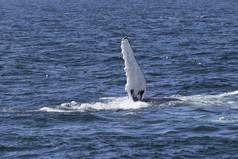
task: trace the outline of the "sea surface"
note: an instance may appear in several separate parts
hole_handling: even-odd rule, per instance
[[[0,0],[0,158],[7,159],[44,158],[102,158],[176,158],[227,159],[238,158],[238,0],[232,0],[135,0]],[[138,62],[145,75],[147,82],[147,88],[146,97],[164,98],[177,98],[181,100],[158,105],[140,102],[134,102],[129,99],[125,90],[126,79],[120,45],[123,36],[128,36]]]

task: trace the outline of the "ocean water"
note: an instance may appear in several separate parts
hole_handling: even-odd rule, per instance
[[[140,158],[238,158],[238,29],[238,2],[234,0],[213,0],[209,1],[181,0],[150,0],[146,1],[138,0],[38,0],[0,0],[0,158]],[[133,102],[128,99],[125,89],[126,79],[120,46],[121,40],[124,36],[128,36],[138,62],[145,75],[147,82],[147,88],[146,97],[173,97],[181,100],[157,105],[140,102]]]

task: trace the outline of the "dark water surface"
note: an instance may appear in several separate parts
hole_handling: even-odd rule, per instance
[[[174,1],[154,0],[143,1],[139,0],[46,0],[39,1],[32,0],[0,0],[0,152],[1,158],[217,158],[238,158],[238,11],[238,2],[234,0],[189,1],[183,0]],[[121,37],[128,36],[138,61],[147,79],[147,97],[175,97],[181,100],[160,105],[153,105],[139,102],[135,103],[129,100],[125,91],[126,78],[123,70],[124,64],[120,48]]]

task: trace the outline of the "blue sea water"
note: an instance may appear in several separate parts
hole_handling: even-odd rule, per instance
[[[146,1],[138,0],[38,0],[0,0],[0,158],[210,158],[238,158],[238,11],[238,2],[234,0],[213,0],[209,1],[181,0],[150,0]],[[173,97],[181,100],[158,105],[130,101],[125,90],[126,79],[120,45],[121,40],[124,36],[128,36],[136,57],[147,79],[147,97]]]

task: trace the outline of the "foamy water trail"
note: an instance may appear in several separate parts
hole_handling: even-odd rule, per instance
[[[38,110],[40,111],[51,112],[79,112],[92,111],[113,110],[123,110],[138,109],[146,107],[151,106],[151,104],[142,102],[135,102],[130,99],[127,97],[104,97],[106,98],[101,98],[98,102],[90,103],[80,103],[73,101],[68,103],[64,103],[54,108],[50,107],[44,107],[40,109]],[[233,91],[235,92],[230,92],[217,95],[204,95],[182,96],[172,96],[172,97],[180,99],[182,101],[178,101],[167,103],[165,103],[159,106],[174,106],[178,105],[189,106],[220,106],[225,107],[223,106],[229,107],[233,109],[238,109],[238,104],[237,106],[238,100],[238,91]]]
[[[189,105],[192,106],[224,106],[233,107],[237,107],[238,110],[238,104],[237,106],[238,100],[238,91],[232,91],[234,92],[229,92],[216,95],[204,95],[202,94],[190,96],[174,96],[172,97],[177,98],[181,100],[183,104]]]
[[[208,114],[200,117],[202,121],[220,123],[231,123],[236,122],[238,121],[238,117],[237,113],[230,113],[234,111],[231,110],[237,110],[238,108],[238,91],[232,91],[234,92],[229,92],[216,95],[203,95],[183,96],[177,96],[175,97],[181,100],[179,104],[181,106],[185,106],[194,107],[196,110],[196,107],[200,107],[200,110],[204,110],[208,111],[212,110],[211,115]],[[211,107],[213,107],[218,107],[215,109]]]
[[[149,106],[149,104],[142,102],[134,102],[130,99],[127,97],[118,97],[120,98],[112,97],[107,97],[105,98],[101,98],[99,102],[91,103],[80,103],[73,101],[69,103],[64,103],[54,108],[46,107],[41,108],[39,111],[54,112],[79,112],[92,111],[111,110],[123,110],[138,109]]]
[[[142,102],[135,102],[131,99],[127,97],[104,97],[106,98],[102,98],[97,102],[92,102],[82,103],[73,101],[68,103],[63,103],[55,107],[46,106],[36,110],[30,110],[20,109],[8,107],[4,107],[0,109],[0,112],[5,113],[17,113],[21,112],[25,113],[36,112],[81,112],[93,111],[122,110],[134,110],[152,106],[157,106],[148,103]],[[220,107],[226,107],[230,109],[238,109],[238,91],[232,91],[234,92],[229,92],[216,95],[204,95],[202,94],[190,96],[181,96],[179,95],[171,96],[171,98],[176,98],[182,100],[180,101],[175,101],[167,103],[164,103],[158,106],[166,107],[175,106],[185,106],[204,107],[209,106],[209,107],[213,106]],[[222,120],[227,119],[226,117],[222,117],[218,120]]]

